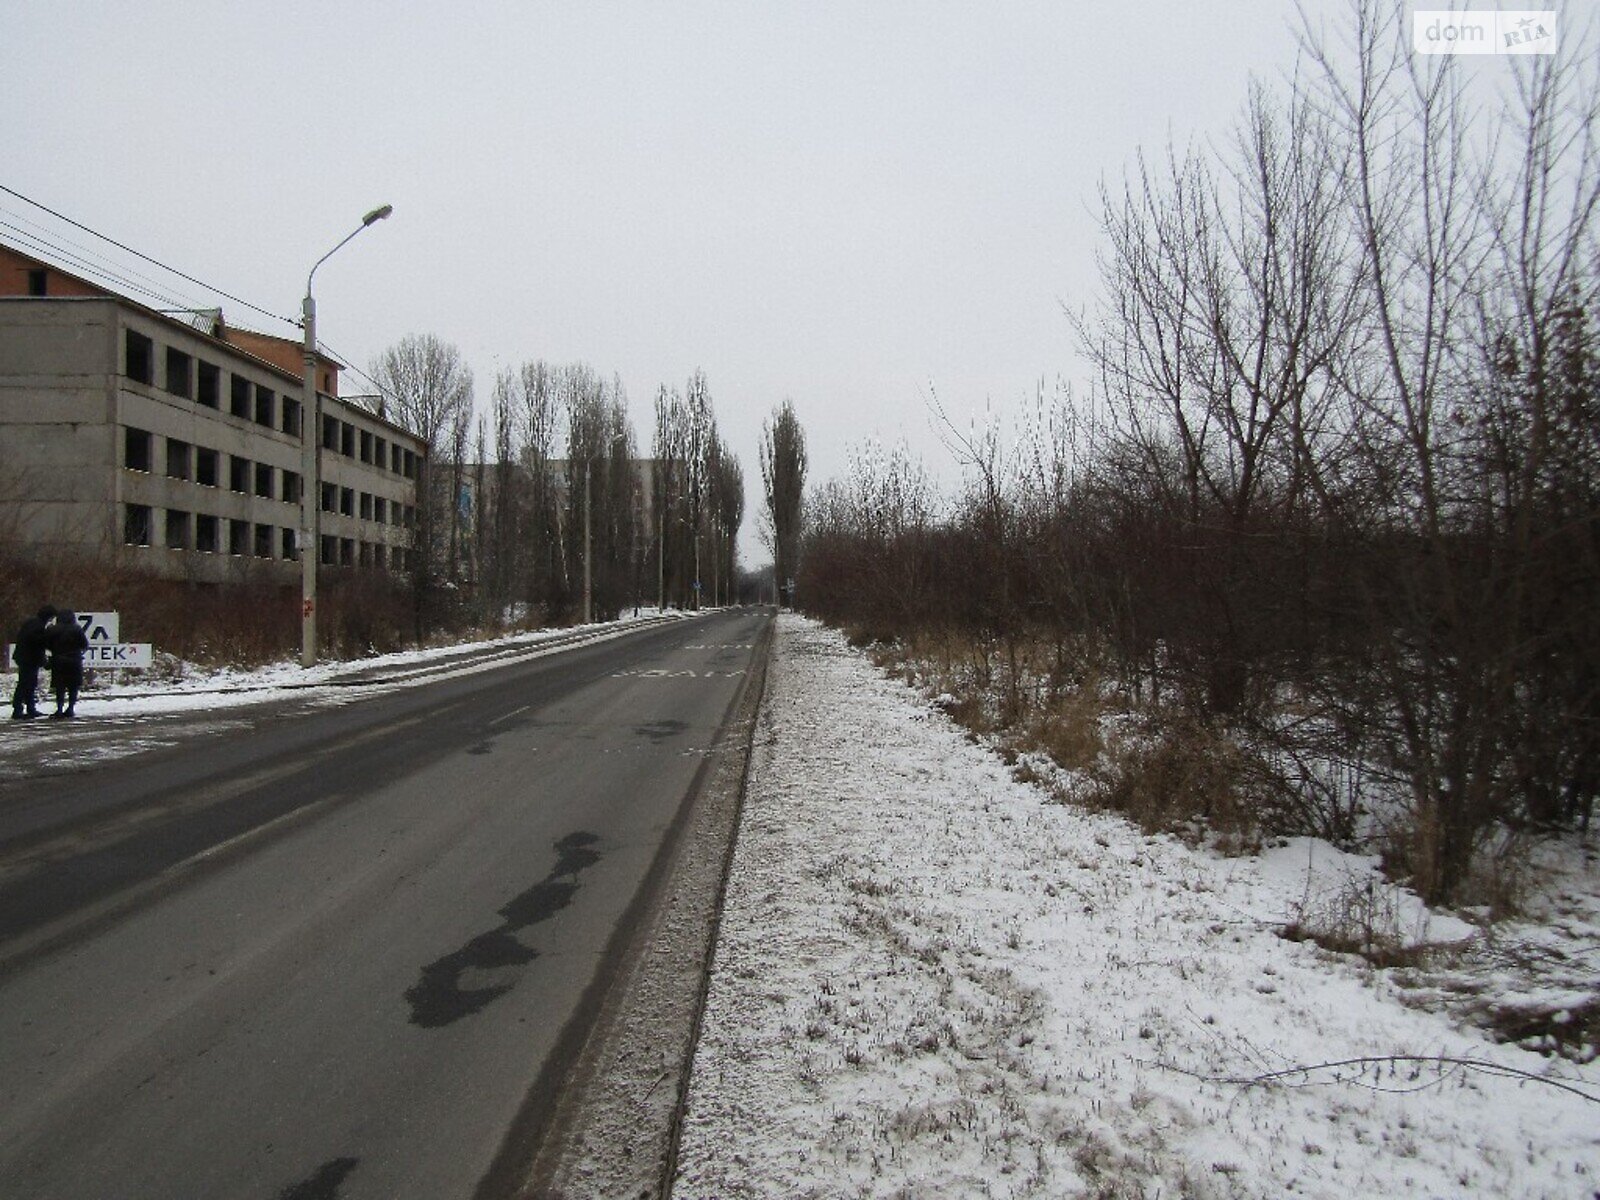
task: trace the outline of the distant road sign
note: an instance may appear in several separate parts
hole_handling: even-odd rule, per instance
[[[97,643],[91,645],[85,655],[84,664],[86,668],[99,670],[116,669],[147,669],[152,666],[153,646],[148,643],[119,643],[111,644]]]

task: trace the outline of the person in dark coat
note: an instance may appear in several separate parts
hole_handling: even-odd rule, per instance
[[[12,719],[30,719],[39,717],[36,698],[39,672],[46,659],[49,633],[48,624],[56,614],[54,606],[46,605],[22,624],[14,640],[13,659],[18,669],[18,679],[12,698]]]
[[[51,714],[51,719],[73,718],[75,705],[82,682],[84,657],[88,647],[86,634],[70,610],[61,610],[49,630],[49,642],[51,685],[55,697],[56,711]]]

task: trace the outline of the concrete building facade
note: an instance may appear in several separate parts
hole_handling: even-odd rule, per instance
[[[160,313],[0,244],[0,538],[33,555],[93,555],[150,574],[205,583],[299,580],[303,377],[293,367],[303,356],[299,342],[226,328],[218,312],[181,319]],[[323,358],[317,368],[321,407],[320,452],[321,563],[330,567],[400,571],[410,567],[424,444],[381,417],[338,399],[338,364]]]

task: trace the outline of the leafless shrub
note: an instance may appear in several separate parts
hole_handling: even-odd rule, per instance
[[[1329,891],[1303,897],[1292,917],[1279,932],[1290,941],[1310,941],[1336,952],[1357,954],[1378,967],[1414,966],[1427,959],[1433,949],[1412,939],[1403,924],[1402,909],[1391,886],[1371,875],[1361,878],[1350,876]]]

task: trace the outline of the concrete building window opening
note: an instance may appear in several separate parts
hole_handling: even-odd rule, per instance
[[[166,473],[169,478],[180,480],[189,480],[191,476],[192,448],[189,443],[168,437],[166,445]]]
[[[251,396],[252,386],[249,380],[236,374],[231,377],[230,406],[230,414],[245,421],[251,418]]]
[[[254,529],[254,539],[253,552],[255,557],[269,559],[273,557],[273,526],[264,524],[255,524]]]
[[[217,365],[201,360],[197,360],[196,389],[195,399],[198,404],[216,410],[220,405],[221,378],[221,369]]]
[[[149,386],[153,381],[154,346],[151,339],[133,330],[127,330],[125,336],[125,348],[124,371],[127,379]]]
[[[301,500],[301,476],[297,471],[282,470],[282,490],[281,499],[286,503],[298,504]]]
[[[386,524],[388,520],[387,515],[387,503],[384,497],[373,497],[372,506],[372,519],[380,524]]]
[[[337,564],[337,539],[330,535],[322,535],[320,539],[319,558],[320,564],[324,566],[333,566]]]
[[[195,551],[214,554],[218,551],[219,527],[219,518],[211,514],[198,514],[196,518],[195,533]]]
[[[27,281],[28,295],[32,297],[43,297],[47,295],[48,281],[48,272],[44,269],[30,269],[27,273]]]
[[[229,519],[229,554],[238,557],[246,556],[250,532],[250,522],[240,519]]]
[[[195,450],[195,482],[203,486],[217,487],[219,480],[219,451],[200,447]]]
[[[373,520],[373,498],[370,493],[362,492],[359,495],[359,515],[362,520]]]
[[[355,549],[354,538],[341,538],[339,543],[340,557],[340,565],[348,567],[354,565],[355,559]]]
[[[186,511],[168,509],[165,513],[165,545],[168,549],[185,550],[189,549],[191,538],[191,514]]]
[[[273,390],[257,384],[255,391],[255,406],[254,419],[257,424],[270,429],[275,426],[275,394]]]
[[[285,395],[282,399],[281,418],[281,432],[293,437],[299,437],[301,433],[301,414],[302,406],[300,402]]]
[[[252,464],[250,460],[236,455],[230,455],[230,464],[229,487],[231,491],[243,494],[248,494],[250,487],[250,478]]]
[[[344,457],[351,458],[355,457],[355,428],[349,424],[340,422],[340,444],[339,451]]]
[[[375,435],[373,461],[381,470],[387,467],[389,461],[387,441],[382,437]]]
[[[359,434],[359,458],[362,463],[369,464],[373,463],[374,441],[374,436],[370,431],[361,430]]]
[[[193,396],[192,375],[192,360],[189,355],[174,347],[167,347],[165,353],[166,378],[165,389],[169,394],[187,399]]]
[[[280,534],[281,558],[287,561],[298,561],[299,555],[297,544],[296,530],[289,528],[280,528]]]
[[[152,513],[149,506],[132,504],[124,505],[124,542],[129,545],[149,546],[151,538]]]
[[[126,427],[124,431],[124,465],[127,469],[147,473],[151,471],[152,461],[152,436],[149,432],[131,427]]]
[[[341,515],[352,518],[355,514],[354,489],[347,487],[341,487],[339,495],[339,510]]]
[[[258,497],[268,499],[274,498],[273,477],[273,469],[270,464],[256,463],[254,467],[254,494]]]
[[[338,422],[336,418],[324,414],[322,418],[322,425],[321,442],[322,448],[331,452],[338,452]]]
[[[333,484],[325,482],[321,484],[320,506],[321,512],[333,513],[337,511],[337,487]]]

